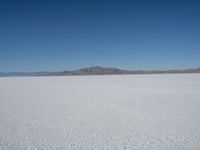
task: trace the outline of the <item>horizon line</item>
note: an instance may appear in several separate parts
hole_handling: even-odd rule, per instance
[[[105,66],[101,65],[103,66],[99,65],[93,65],[91,66],[80,67],[73,69],[71,69],[67,70],[69,69],[57,70],[50,70],[52,71],[48,70],[34,71],[0,71],[0,73],[53,73],[51,72],[57,73],[62,72],[69,71],[69,72],[78,70],[83,69],[98,67],[105,68],[113,68],[122,70],[127,71],[166,71],[181,70],[191,70],[198,69],[200,68],[200,64],[199,67],[186,67],[182,68],[178,67],[180,68],[163,69],[131,69],[120,67]]]

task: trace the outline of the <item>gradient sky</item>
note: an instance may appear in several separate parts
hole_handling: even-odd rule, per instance
[[[117,67],[127,69],[162,69],[191,68],[200,67],[200,2],[191,0],[186,1],[182,0],[110,0],[67,0],[63,1],[55,0],[56,1],[48,0],[0,0],[0,72],[21,71],[49,71],[70,70],[85,67],[98,65],[103,66]]]

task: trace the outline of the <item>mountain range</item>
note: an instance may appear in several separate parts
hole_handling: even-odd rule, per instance
[[[76,70],[69,71],[51,72],[7,72],[9,73],[0,72],[0,76],[2,77],[3,76],[62,76],[83,75],[109,75],[126,74],[163,74],[180,73],[200,73],[200,68],[191,69],[173,70],[126,70],[115,68],[109,67],[93,66],[95,67],[83,68]]]

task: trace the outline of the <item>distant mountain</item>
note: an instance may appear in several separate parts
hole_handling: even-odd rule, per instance
[[[105,67],[95,66],[96,67],[84,68],[73,71],[70,72],[71,75],[102,75],[117,74],[123,74],[127,72],[125,71],[120,69],[114,68],[109,68]]]
[[[146,70],[140,71],[141,70],[137,71],[129,71],[131,75],[132,74],[166,74],[181,73],[200,73],[200,68],[195,68],[197,69],[187,69],[177,70],[179,69],[173,70],[152,70],[144,71]]]
[[[116,68],[109,67],[93,66],[95,67],[84,68],[72,71],[68,71],[52,72],[10,72],[8,73],[0,72],[0,76],[2,77],[11,76],[64,76],[81,75],[108,75],[125,74],[165,74],[182,73],[200,73],[200,68],[192,69],[174,70],[133,70],[135,71],[128,70],[124,70]]]

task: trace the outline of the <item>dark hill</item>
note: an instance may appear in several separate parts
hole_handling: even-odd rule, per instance
[[[124,74],[166,74],[183,73],[200,73],[200,68],[192,69],[174,70],[132,70],[134,71],[128,70],[124,70],[116,68],[108,67],[104,67],[96,66],[94,67],[84,68],[72,71],[68,71],[52,72],[7,72],[9,73],[0,72],[0,77],[7,76],[5,77],[10,76],[58,76],[83,75],[107,75]]]
[[[71,72],[70,74],[73,75],[107,75],[112,74],[110,75],[115,74],[124,74],[127,72],[125,71],[120,69],[114,68],[109,68],[97,66],[93,66],[95,67],[85,68],[79,69]]]

